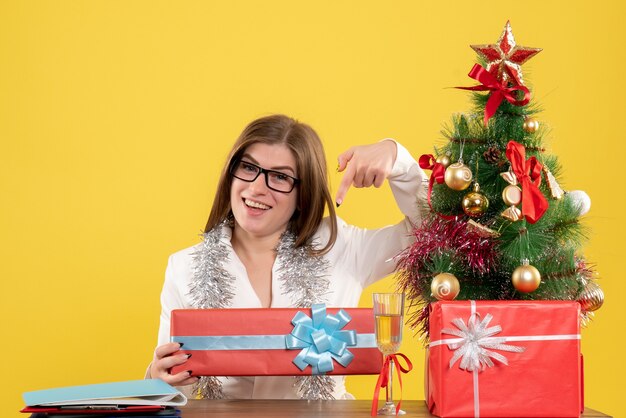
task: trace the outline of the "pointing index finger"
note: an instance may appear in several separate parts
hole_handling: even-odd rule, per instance
[[[346,194],[353,182],[355,175],[355,170],[352,165],[348,165],[346,169],[338,189],[336,196],[336,204],[338,208],[342,204]]]

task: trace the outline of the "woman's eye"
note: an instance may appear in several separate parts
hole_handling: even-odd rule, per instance
[[[272,179],[278,182],[286,182],[289,180],[289,176],[286,175],[278,172],[273,172],[272,174],[271,172]]]
[[[256,172],[257,170],[257,168],[253,165],[248,163],[242,162],[241,165],[242,168],[247,171],[252,172]]]

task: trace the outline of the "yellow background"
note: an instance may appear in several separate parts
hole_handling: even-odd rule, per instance
[[[624,7],[620,1],[527,2],[325,1],[25,1],[0,1],[0,274],[2,288],[0,308],[2,373],[0,388],[4,416],[18,416],[22,392],[49,387],[142,378],[156,342],[160,292],[168,254],[197,243],[209,211],[218,173],[232,141],[250,119],[276,112],[288,113],[314,126],[324,140],[335,191],[341,176],[334,174],[335,157],[349,146],[395,136],[417,157],[442,141],[439,130],[454,112],[470,109],[467,93],[445,87],[474,84],[466,75],[476,59],[468,44],[494,43],[510,18],[518,44],[545,49],[524,66],[524,73],[534,88],[534,99],[545,109],[539,119],[553,128],[548,146],[564,165],[564,188],[587,190],[594,204],[585,221],[592,231],[585,252],[600,272],[607,301],[583,336],[586,405],[618,417],[624,415],[624,302],[623,252],[624,222],[624,45]],[[338,214],[349,222],[372,228],[394,222],[400,217],[388,190],[351,190]],[[402,351],[410,354],[417,368],[405,378],[404,398],[423,399],[423,350],[408,329]],[[350,378],[349,389],[361,399],[370,399],[375,378]],[[361,305],[371,306],[370,291],[392,288],[389,278],[364,293]]]

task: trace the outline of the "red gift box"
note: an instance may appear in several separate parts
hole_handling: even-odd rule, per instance
[[[326,309],[324,305],[315,305],[310,309],[277,308],[261,309],[203,309],[173,310],[171,317],[171,341],[183,343],[182,352],[192,354],[191,358],[183,365],[172,368],[172,374],[191,369],[194,376],[224,376],[297,375],[326,374],[335,375],[358,374],[379,374],[382,364],[382,355],[377,348],[374,333],[374,317],[372,309],[361,308],[345,309]]]
[[[562,301],[444,301],[430,304],[430,342],[428,351],[426,387],[428,408],[435,416],[446,417],[578,417],[584,408],[583,403],[582,357],[580,353],[580,306],[578,302]]]

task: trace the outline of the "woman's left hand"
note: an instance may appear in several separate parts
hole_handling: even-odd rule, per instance
[[[389,175],[395,162],[397,151],[397,146],[395,142],[391,140],[384,140],[375,144],[352,147],[343,153],[338,158],[339,165],[337,170],[344,173],[343,177],[338,189],[336,197],[336,202],[337,206],[342,204],[349,188],[353,185],[358,188],[375,186],[377,188],[381,186]]]

